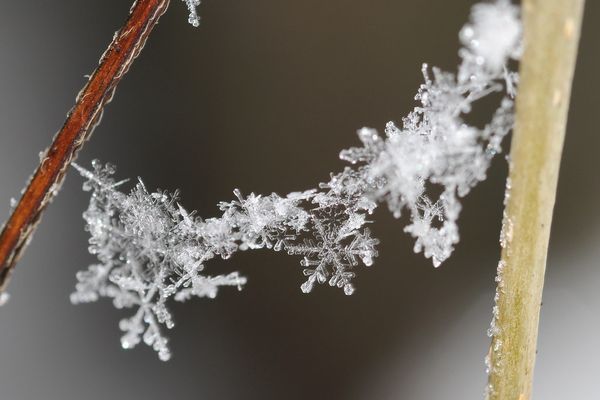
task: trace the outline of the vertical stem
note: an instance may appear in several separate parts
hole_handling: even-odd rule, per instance
[[[0,233],[0,292],[7,285],[9,276],[36,227],[45,208],[59,189],[67,169],[99,120],[105,105],[111,100],[117,85],[143,47],[148,36],[168,6],[170,0],[139,0],[134,3],[129,16],[122,28],[117,32],[108,48],[102,56],[99,65],[77,97],[75,105],[69,113],[63,127],[56,135],[50,147],[41,158],[40,164],[32,177],[19,202]]]
[[[491,329],[492,342],[489,354],[489,382],[487,394],[490,400],[529,400],[531,396],[539,317],[549,237],[562,149],[564,140],[570,96],[584,5],[584,0],[523,0],[524,52],[521,63],[520,82],[516,108],[516,123],[511,145],[509,178],[507,188],[503,230],[501,235],[502,257],[498,269],[496,303]]]

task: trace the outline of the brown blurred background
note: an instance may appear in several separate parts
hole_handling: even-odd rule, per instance
[[[186,398],[217,399],[481,399],[485,382],[483,359],[489,342],[485,332],[490,322],[506,163],[498,156],[487,180],[468,195],[460,222],[462,240],[452,258],[438,269],[412,250],[412,240],[402,232],[404,221],[395,221],[383,207],[376,215],[372,229],[382,242],[375,266],[359,271],[356,294],[348,298],[340,291],[320,286],[309,296],[298,290],[303,278],[297,258],[263,251],[240,254],[227,262],[213,261],[208,270],[217,273],[240,270],[250,279],[245,291],[223,290],[216,300],[196,300],[174,307],[176,326],[169,334],[175,358],[164,364],[146,347],[124,352],[119,345],[118,319],[128,314],[115,310],[108,301],[74,307],[67,300],[75,281],[74,273],[91,263],[81,216],[88,199],[78,176],[71,172],[61,193],[48,210],[11,283],[11,301],[0,310],[0,399],[139,399]],[[458,33],[474,1],[206,0],[200,10],[203,20],[199,30],[188,25],[184,3],[175,0],[125,80],[79,160],[84,165],[94,158],[118,164],[120,177],[143,176],[149,188],[182,189],[183,205],[205,217],[217,215],[216,202],[233,198],[232,190],[283,193],[310,188],[344,166],[336,156],[341,149],[358,143],[354,131],[364,125],[382,129],[388,120],[398,120],[413,107],[422,61],[453,71],[457,63]],[[597,119],[600,89],[598,44],[600,4],[588,0],[552,237],[542,318],[535,388],[536,399],[597,398],[598,365],[600,253]],[[0,2],[0,216],[7,217],[10,197],[16,197],[38,161],[38,152],[47,146],[91,70],[130,8],[129,0],[4,1]]]

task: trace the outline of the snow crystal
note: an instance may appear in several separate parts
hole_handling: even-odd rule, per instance
[[[0,307],[4,305],[8,302],[10,298],[10,294],[7,292],[1,292],[0,295]]]
[[[310,292],[319,284],[327,283],[349,295],[356,290],[352,281],[360,264],[369,268],[377,254],[378,240],[371,235],[368,218],[379,204],[385,203],[395,218],[407,212],[411,222],[403,229],[415,238],[414,251],[423,253],[437,267],[449,257],[459,239],[457,222],[461,209],[460,199],[485,177],[492,158],[501,151],[500,144],[513,125],[513,98],[517,76],[506,68],[508,58],[518,55],[520,26],[517,9],[504,0],[474,6],[470,22],[461,32],[463,47],[459,53],[461,60],[457,75],[423,65],[424,80],[415,97],[420,104],[399,123],[389,122],[382,137],[375,129],[365,128],[357,131],[361,146],[343,150],[339,157],[351,164],[315,189],[281,196],[275,193],[264,196],[251,193],[245,197],[239,190],[234,190],[235,200],[219,203],[220,217],[203,219],[179,206],[177,194],[148,191],[140,179],[128,195],[119,190],[124,181],[114,181],[114,167],[94,162],[92,171],[75,166],[86,179],[84,189],[92,192],[90,204],[84,215],[91,238],[89,250],[98,258],[98,263],[77,274],[78,283],[71,299],[75,303],[94,301],[102,297],[110,297],[117,308],[137,308],[134,315],[121,321],[123,348],[132,348],[142,341],[155,349],[163,361],[171,356],[160,328],[172,328],[174,324],[166,300],[184,301],[194,297],[215,297],[221,286],[243,287],[247,280],[235,272],[225,275],[209,276],[205,274],[205,264],[214,257],[228,258],[238,251],[267,248],[301,257],[300,263],[306,280],[300,287],[304,293]],[[488,124],[481,128],[469,124],[466,119],[476,101],[492,93],[504,93]],[[199,1],[187,0],[192,22],[198,20],[194,10]],[[491,326],[490,335],[497,329]]]
[[[185,2],[189,12],[188,22],[195,27],[198,27],[200,24],[200,18],[197,12],[197,7],[199,7],[201,1],[199,0],[182,0]]]
[[[478,63],[497,73],[501,71],[505,65],[507,57],[518,57],[521,50],[519,44],[521,37],[521,24],[519,18],[519,8],[511,4],[509,0],[500,0],[493,3],[483,3],[477,4],[472,8],[472,22],[464,26],[460,33],[461,42],[475,55]]]

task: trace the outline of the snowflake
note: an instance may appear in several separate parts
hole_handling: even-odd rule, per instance
[[[239,288],[247,281],[236,273],[211,277],[202,274],[204,262],[219,252],[208,243],[198,242],[197,227],[192,218],[176,201],[176,197],[162,192],[149,193],[140,180],[128,196],[117,190],[125,181],[115,182],[113,178],[114,167],[93,162],[93,173],[75,165],[82,175],[87,178],[84,189],[92,192],[90,204],[84,215],[87,230],[91,234],[89,252],[97,256],[99,262],[78,273],[76,291],[70,296],[73,303],[96,301],[100,297],[110,297],[117,309],[138,307],[136,313],[132,317],[121,320],[119,326],[124,333],[121,339],[123,348],[130,349],[142,341],[157,350],[160,360],[170,359],[167,340],[161,333],[161,325],[169,329],[173,327],[172,318],[165,301],[174,294],[176,300],[183,301],[193,296],[214,298],[220,286],[235,286]]]
[[[300,244],[288,245],[286,249],[289,255],[303,255],[302,266],[307,267],[303,271],[308,280],[300,286],[304,293],[309,293],[317,282],[322,284],[329,280],[330,286],[336,286],[343,289],[345,294],[349,295],[354,292],[354,287],[350,280],[356,276],[352,269],[357,266],[360,259],[366,267],[372,265],[373,259],[377,254],[375,247],[380,241],[371,237],[368,229],[360,230],[365,223],[363,214],[340,215],[331,210],[319,210],[312,218],[313,229],[311,231],[314,237],[306,240]]]
[[[341,288],[348,296],[355,291],[352,281],[360,265],[371,266],[376,255],[378,242],[367,227],[368,218],[380,203],[385,203],[395,218],[408,212],[411,222],[403,229],[415,238],[414,251],[423,253],[437,267],[450,256],[459,240],[457,221],[461,210],[460,198],[486,177],[486,172],[504,137],[513,126],[513,98],[518,76],[507,68],[508,61],[519,56],[521,30],[517,8],[504,0],[474,6],[470,22],[461,31],[461,62],[456,75],[423,65],[424,80],[415,97],[419,104],[400,123],[388,122],[383,138],[375,129],[365,128],[357,131],[361,146],[343,150],[339,157],[352,164],[314,189],[281,196],[273,193],[265,196],[252,193],[245,197],[236,189],[234,201],[218,203],[221,216],[204,220],[185,210],[177,201],[177,193],[149,192],[140,179],[128,195],[119,190],[125,181],[114,181],[114,167],[93,162],[93,172],[75,166],[86,179],[84,189],[92,192],[90,204],[84,215],[90,235],[90,252],[98,257],[98,263],[77,274],[76,292],[70,297],[74,303],[94,301],[109,296],[117,308],[137,308],[134,315],[121,321],[123,348],[130,348],[142,341],[155,349],[163,361],[171,356],[161,328],[173,328],[173,321],[167,300],[183,301],[196,297],[214,298],[219,288],[225,286],[242,287],[247,281],[236,272],[214,276],[205,275],[205,264],[214,257],[229,258],[238,251],[267,248],[302,257],[300,263],[307,280],[300,287],[304,293],[310,292],[319,283]],[[465,119],[475,102],[493,93],[503,94],[497,109],[483,128],[470,125]],[[194,10],[200,1],[189,0],[190,22],[198,21]]]

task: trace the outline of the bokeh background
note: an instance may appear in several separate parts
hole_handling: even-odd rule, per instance
[[[491,317],[506,162],[498,156],[488,178],[466,198],[460,222],[462,240],[452,258],[438,269],[412,250],[412,240],[402,232],[404,221],[395,221],[383,207],[376,215],[372,229],[381,240],[380,255],[373,267],[359,271],[356,294],[348,298],[341,291],[319,286],[310,296],[298,290],[303,278],[297,258],[263,251],[240,254],[227,262],[213,261],[208,270],[214,273],[241,270],[250,280],[244,291],[223,290],[216,300],[196,300],[174,307],[176,327],[170,334],[174,359],[164,364],[144,345],[130,352],[120,349],[118,321],[123,315],[107,301],[74,307],[68,302],[77,271],[92,262],[81,217],[89,199],[81,189],[82,179],[71,171],[62,190],[48,210],[10,285],[11,301],[0,310],[0,400],[61,399],[153,399],[176,398],[221,399],[481,399],[485,383],[484,358],[489,342],[486,333]],[[364,125],[382,129],[388,120],[398,120],[413,107],[422,61],[452,70],[457,66],[458,31],[467,18],[472,1],[208,0],[201,6],[202,24],[198,30],[188,25],[184,3],[174,0],[137,62],[121,84],[101,123],[78,159],[84,165],[94,158],[118,164],[120,177],[142,176],[149,187],[182,191],[183,205],[205,217],[217,215],[216,202],[231,199],[237,186],[245,193],[283,193],[310,188],[344,166],[337,158],[338,150],[358,143],[354,131]],[[598,48],[600,3],[588,0],[559,189],[544,296],[534,396],[538,399],[597,398],[599,368],[600,246],[598,156],[599,53]],[[8,216],[10,198],[17,196],[38,161],[38,152],[48,146],[76,95],[131,6],[128,0],[0,1],[0,216]]]

